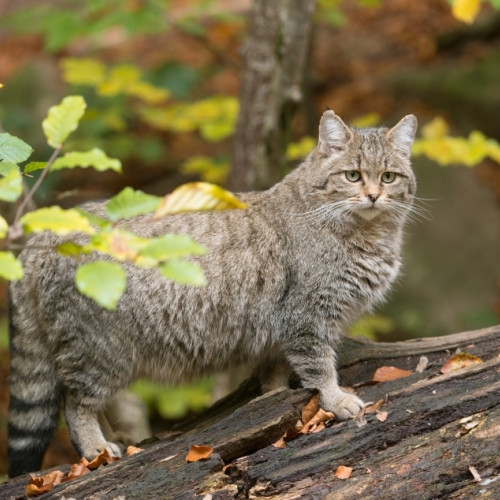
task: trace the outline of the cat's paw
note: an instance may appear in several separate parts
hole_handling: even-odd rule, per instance
[[[110,457],[121,458],[124,451],[125,447],[119,443],[109,442],[104,442],[84,451],[83,455],[86,459],[90,461],[97,457],[102,451],[106,450]]]
[[[322,402],[321,406],[325,409],[334,413],[338,420],[346,420],[350,418],[355,418],[358,413],[364,406],[364,402],[358,397],[353,394],[339,390],[334,397],[328,398],[328,401]]]

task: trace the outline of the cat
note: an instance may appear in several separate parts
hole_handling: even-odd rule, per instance
[[[106,310],[77,292],[73,279],[78,260],[61,256],[52,249],[64,239],[47,232],[34,236],[21,254],[26,278],[10,285],[10,319],[11,353],[8,441],[9,477],[40,469],[44,454],[56,427],[62,402],[70,437],[78,453],[90,459],[106,448],[111,455],[120,456],[124,442],[116,442],[103,414],[107,401],[137,377],[146,377],[174,384],[249,361],[260,368],[266,390],[286,385],[292,370],[300,379],[303,387],[319,390],[321,406],[343,420],[354,417],[363,406],[362,399],[339,388],[335,360],[340,336],[352,322],[381,302],[399,271],[403,226],[412,208],[417,183],[409,159],[418,121],[410,114],[392,128],[355,129],[346,125],[331,109],[321,116],[317,146],[299,166],[268,191],[241,193],[240,198],[249,205],[245,210],[174,214],[155,221],[151,216],[137,216],[122,223],[136,234],[151,237],[171,232],[188,234],[209,249],[205,255],[195,257],[206,273],[206,287],[184,286],[162,278],[157,271],[126,265],[128,285],[114,312]],[[105,216],[105,203],[93,203],[84,208]],[[75,234],[72,240],[83,242],[86,236]]]

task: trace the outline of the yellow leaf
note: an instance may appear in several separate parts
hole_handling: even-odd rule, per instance
[[[309,136],[305,136],[299,141],[290,143],[287,148],[286,155],[287,159],[291,161],[297,160],[305,157],[312,151],[316,144],[316,139]]]
[[[224,183],[228,175],[230,167],[228,161],[219,161],[207,156],[200,155],[198,156],[194,156],[190,158],[181,165],[180,171],[185,174],[197,174],[205,181],[211,183]]]
[[[350,124],[355,127],[360,128],[372,127],[378,125],[381,119],[379,113],[369,113],[358,117],[350,121]]]
[[[0,217],[0,239],[4,238],[6,236],[8,228],[8,224],[6,220],[1,216]]]
[[[480,7],[480,0],[453,0],[452,11],[454,17],[466,23],[471,24],[475,19],[479,11]]]
[[[96,59],[86,58],[65,58],[60,62],[63,73],[63,79],[68,83],[79,85],[88,85],[95,86],[101,83],[106,77],[107,70],[104,64]]]
[[[239,200],[235,195],[213,184],[201,182],[195,182],[182,185],[169,194],[164,197],[154,216],[156,218],[162,217],[168,214],[190,211],[225,210],[228,209],[243,209],[248,206]]]
[[[36,232],[40,232],[48,230],[60,235],[64,235],[76,231],[91,234],[95,232],[94,228],[89,223],[88,219],[83,216],[75,209],[64,210],[57,206],[53,206],[29,212],[20,219],[20,223],[24,226],[25,233]]]
[[[426,139],[435,139],[444,137],[449,133],[449,128],[446,122],[443,118],[438,116],[433,120],[425,125],[422,129],[422,136]]]

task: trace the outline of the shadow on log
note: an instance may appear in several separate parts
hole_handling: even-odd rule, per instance
[[[298,499],[328,498],[333,499],[447,499],[500,498],[500,326],[472,332],[396,343],[377,343],[351,338],[345,339],[339,369],[342,384],[354,386],[365,401],[385,401],[380,409],[388,414],[382,423],[374,412],[341,424],[332,420],[322,432],[302,436],[287,443],[286,449],[277,448],[271,445],[300,418],[301,409],[312,395],[306,390],[280,390],[260,396],[258,383],[250,378],[239,389],[194,419],[181,425],[174,435],[162,437],[156,442],[146,446],[144,451],[57,487],[41,498],[112,499],[202,499],[261,498]],[[458,350],[479,356],[484,362],[444,374],[439,373],[443,363]],[[390,365],[415,372],[404,378],[376,384],[369,382],[376,368]],[[23,498],[28,477],[24,476],[0,485],[0,498]],[[186,464],[185,458],[192,443],[212,446],[215,451],[208,460]],[[338,479],[334,473],[340,464],[353,468],[350,479]],[[414,371],[423,354],[430,360],[421,374]]]

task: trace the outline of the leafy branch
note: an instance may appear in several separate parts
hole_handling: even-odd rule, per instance
[[[111,310],[115,308],[126,287],[126,274],[120,263],[126,261],[141,268],[157,268],[160,275],[179,283],[200,286],[205,284],[205,277],[199,263],[187,259],[193,256],[204,254],[207,250],[186,235],[167,234],[151,238],[141,237],[128,230],[122,220],[141,215],[150,215],[153,219],[184,211],[231,209],[246,208],[234,195],[214,185],[206,183],[191,183],[183,185],[164,197],[153,196],[127,187],[106,203],[106,218],[101,218],[79,209],[62,209],[56,205],[26,212],[29,203],[50,172],[64,168],[92,167],[99,171],[110,169],[121,172],[121,165],[118,160],[107,157],[104,152],[96,148],[86,152],[69,152],[60,157],[65,140],[76,129],[87,105],[81,96],[68,96],[58,105],[52,107],[42,125],[48,144],[55,149],[47,162],[32,162],[27,164],[22,172],[18,164],[27,160],[34,150],[23,141],[8,134],[0,134],[0,191],[0,200],[14,202],[22,195],[22,175],[38,170],[42,170],[38,179],[23,198],[16,211],[13,222],[10,226],[4,218],[0,216],[0,239],[6,240],[2,246],[13,249],[12,242],[22,236],[47,231],[60,235],[78,233],[88,236],[84,245],[70,240],[60,244],[55,250],[64,256],[78,258],[81,262],[75,273],[76,288],[83,294],[90,297],[103,307]],[[10,251],[0,251],[0,277],[9,280],[23,279],[24,273],[21,261]],[[95,260],[98,254],[109,257],[105,260]]]

